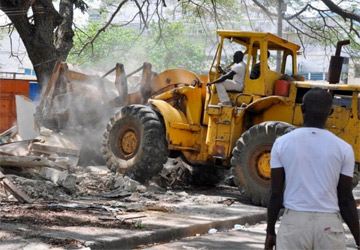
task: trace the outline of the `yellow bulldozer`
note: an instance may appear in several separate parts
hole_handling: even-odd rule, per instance
[[[103,138],[102,153],[108,167],[114,171],[125,174],[141,182],[146,182],[160,172],[169,156],[181,156],[187,164],[196,166],[206,177],[211,170],[232,169],[235,183],[254,204],[266,206],[269,198],[270,178],[270,151],[276,138],[302,125],[303,121],[300,107],[304,95],[309,89],[317,87],[328,90],[333,95],[333,107],[334,111],[327,121],[326,128],[353,146],[356,162],[354,179],[354,187],[358,182],[358,172],[360,161],[360,85],[338,84],[343,57],[340,56],[341,46],[346,43],[339,43],[336,54],[330,63],[328,81],[307,81],[297,74],[297,56],[301,47],[293,43],[268,33],[218,30],[219,43],[208,75],[199,75],[183,69],[173,69],[157,74],[151,72],[151,65],[146,63],[136,71],[143,70],[138,92],[129,93],[127,79],[135,73],[126,74],[123,65],[119,64],[105,75],[99,78],[100,81],[113,71],[116,71],[115,82],[119,97],[112,103],[119,108],[108,123]],[[239,50],[244,52],[244,60],[246,66],[243,92],[228,92],[232,105],[221,105],[218,96],[215,85],[207,86],[206,83],[213,81],[221,76],[221,67],[230,68],[232,63],[223,65],[227,52]],[[256,63],[260,63],[260,75],[254,80],[251,73]],[[276,54],[280,60],[280,67],[275,68],[271,58]],[[66,67],[58,67],[66,71]]]
[[[330,82],[305,81],[304,77],[297,75],[297,56],[301,47],[293,43],[268,33],[231,31],[219,30],[220,41],[215,56],[212,62],[208,76],[197,75],[189,71],[177,69],[169,70],[152,77],[147,93],[148,99],[146,105],[134,104],[124,105],[109,121],[103,142],[103,153],[108,167],[143,182],[151,178],[161,170],[169,154],[180,153],[187,163],[198,166],[204,166],[204,171],[209,170],[205,166],[212,166],[216,168],[232,168],[236,184],[254,204],[266,206],[269,198],[270,176],[270,151],[275,139],[293,129],[302,125],[303,121],[300,107],[305,93],[310,89],[316,87],[326,89],[332,94],[334,111],[327,121],[326,128],[352,145],[356,158],[356,173],[354,177],[354,187],[358,181],[358,171],[360,160],[360,85],[338,84],[340,73],[337,66],[329,69]],[[214,84],[208,88],[205,84],[221,76],[220,69],[226,45],[244,50],[246,67],[243,92],[228,92],[232,105],[228,106],[221,105]],[[281,59],[281,68],[277,71],[270,66],[267,54],[279,54]],[[260,76],[256,79],[250,79],[250,72],[258,61],[260,62]],[[340,53],[338,50],[333,62],[339,62]]]

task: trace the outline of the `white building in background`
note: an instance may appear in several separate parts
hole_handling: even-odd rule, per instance
[[[3,38],[0,42],[0,77],[13,78],[14,76],[17,78],[26,77],[35,75],[30,61],[27,56],[26,51],[18,34],[14,31],[11,39],[2,30]],[[327,80],[328,68],[331,56],[335,54],[335,47],[329,51],[325,51],[324,47],[305,44],[305,50],[303,55],[298,56],[298,73],[305,76],[306,79],[317,80]],[[266,15],[255,7],[251,5],[251,1],[248,1],[248,15],[245,10],[241,13],[243,21],[235,28],[241,30],[249,30],[265,32],[276,34],[277,30],[276,21],[271,22]],[[103,6],[102,0],[96,0],[92,2],[87,14],[82,14],[77,10],[75,13],[75,20],[79,25],[84,24],[89,20],[98,21],[102,19],[100,11]],[[353,60],[344,60],[343,72],[341,81],[351,84],[360,84],[360,65],[354,65]],[[136,7],[130,7],[120,11],[119,15],[114,20],[115,23],[122,24],[129,22],[138,10]],[[283,24],[283,38],[295,43],[300,44],[299,38],[285,22]],[[131,22],[129,26],[136,29],[140,29],[144,26],[140,21],[139,15],[136,19]],[[170,19],[176,21],[182,20],[182,15],[186,15],[186,13],[179,12],[175,15],[171,14]],[[208,58],[210,61],[215,51],[214,46],[209,45],[206,51],[210,54]],[[193,29],[194,34],[189,35],[203,36],[202,29]],[[161,12],[165,15],[168,8],[161,7]],[[178,2],[167,1],[168,7]],[[228,28],[225,23],[225,28],[231,29],[235,25],[230,23]],[[207,23],[214,27],[214,37],[215,35],[215,24]],[[154,9],[149,10],[154,12]]]
[[[0,41],[0,78],[29,79],[32,75],[32,78],[36,79],[34,69],[33,71],[33,66],[29,58],[28,58],[26,50],[20,38],[18,33],[14,30],[12,33],[10,38],[6,31],[9,29],[3,28],[1,34],[3,38]]]
[[[350,59],[348,74],[348,84],[360,85],[360,65],[358,64],[351,63],[351,61]]]

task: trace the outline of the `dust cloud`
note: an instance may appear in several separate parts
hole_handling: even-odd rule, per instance
[[[38,111],[38,116],[41,120],[42,125],[57,132],[69,135],[81,146],[79,165],[105,165],[102,153],[102,145],[103,135],[110,119],[120,108],[119,103],[123,103],[120,99],[118,91],[115,86],[115,71],[103,78],[101,76],[116,66],[116,62],[110,59],[105,63],[106,57],[98,59],[96,67],[90,68],[86,68],[68,64],[69,71],[79,72],[89,76],[85,79],[79,79],[68,74],[67,76],[61,71],[59,77],[61,83],[57,90],[55,90],[55,82],[45,102],[44,108]],[[140,83],[142,71],[141,70],[127,79],[128,83],[128,93],[138,92]],[[142,66],[144,62],[135,62],[135,58],[130,58],[126,63],[120,62],[124,64],[126,75]],[[50,79],[50,76],[43,85],[41,96],[43,96]],[[101,69],[99,65],[100,61],[103,66]],[[142,56],[145,60],[146,55]]]
[[[87,82],[72,82],[72,95],[71,106],[66,124],[65,125],[64,130],[75,135],[81,146],[80,165],[84,165],[93,164],[100,165],[104,164],[101,151],[102,145],[102,138],[110,118],[116,111],[117,107],[112,107],[110,104],[111,100],[117,97],[117,93],[114,84],[105,79],[104,80],[99,79]]]
[[[70,81],[72,91],[71,92],[71,102],[67,121],[64,127],[64,131],[75,134],[81,146],[81,152],[79,165],[101,165],[105,164],[102,154],[102,145],[103,135],[110,119],[120,107],[119,104],[124,100],[119,100],[119,93],[115,86],[115,72],[104,78],[99,77],[110,69],[105,69],[99,76],[93,77],[91,81]],[[128,78],[128,92],[130,93],[138,91],[142,71],[139,71],[138,74]],[[139,68],[139,64],[131,68]]]

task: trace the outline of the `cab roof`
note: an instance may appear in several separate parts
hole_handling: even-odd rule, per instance
[[[295,81],[294,84],[299,88],[314,88],[316,87],[324,89],[334,90],[345,91],[360,92],[360,85],[340,84],[329,84],[328,82],[324,81],[306,81],[302,82],[298,81]]]
[[[293,51],[298,51],[300,48],[300,46],[296,44],[290,42],[277,36],[270,33],[258,32],[239,31],[229,30],[218,30],[217,32],[219,36],[223,37],[224,38],[233,39],[237,42],[246,46],[250,45],[251,38],[256,38],[269,41],[268,42],[268,49],[273,50],[281,50],[285,48],[289,49]]]

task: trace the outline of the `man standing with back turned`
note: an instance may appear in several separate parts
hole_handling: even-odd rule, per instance
[[[276,249],[346,249],[346,242],[342,222],[342,218],[348,226],[358,246],[359,246],[359,221],[355,202],[352,192],[352,179],[355,161],[352,147],[347,143],[330,132],[324,129],[327,118],[332,113],[332,98],[330,94],[318,87],[310,90],[305,94],[301,108],[303,113],[304,127],[295,130],[279,138],[275,142],[271,152],[271,195],[268,207],[268,217],[267,234],[265,244],[265,249],[272,249],[276,243]],[[275,223],[283,204],[285,209],[278,233],[277,239],[275,233]]]

